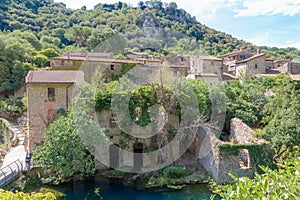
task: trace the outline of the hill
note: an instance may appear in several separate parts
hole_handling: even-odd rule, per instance
[[[100,43],[113,36],[115,43],[118,47],[127,47],[127,49],[139,51],[147,51],[157,56],[170,53],[201,54],[218,55],[241,49],[250,48],[255,52],[257,48],[267,53],[268,58],[275,59],[296,58],[300,56],[300,51],[295,48],[258,47],[250,43],[233,37],[228,34],[214,30],[202,24],[184,10],[177,7],[176,3],[163,3],[158,0],[153,0],[139,3],[137,7],[131,7],[126,4],[121,2],[114,4],[98,4],[94,10],[88,10],[84,7],[76,10],[67,9],[63,3],[56,3],[52,0],[6,0],[0,2],[0,44],[3,50],[0,54],[0,67],[1,71],[0,82],[0,92],[13,90],[21,86],[22,82],[15,83],[15,79],[22,80],[28,69],[36,67],[41,67],[46,60],[51,57],[67,51],[91,51]],[[107,49],[102,48],[101,51],[110,51],[113,49]],[[114,35],[120,33],[118,37]]]
[[[81,9],[75,10],[68,9],[61,3],[55,3],[51,0],[9,0],[0,4],[1,10],[1,24],[0,29],[3,31],[8,30],[12,31],[17,30],[34,32],[38,39],[46,46],[54,45],[61,49],[78,41],[72,41],[72,37],[66,37],[66,33],[72,27],[77,25],[91,28],[84,37],[89,37],[95,29],[111,29],[127,35],[129,47],[139,46],[134,43],[141,42],[142,38],[145,46],[151,46],[146,43],[155,44],[160,48],[155,49],[162,50],[161,46],[166,50],[187,53],[195,53],[195,49],[200,49],[207,54],[214,55],[222,54],[248,47],[255,49],[258,47],[247,42],[235,38],[228,34],[214,30],[202,24],[184,10],[177,7],[176,3],[163,3],[159,0],[155,0],[139,3],[138,8],[130,7],[126,4],[120,2],[116,4],[98,4],[94,10],[86,10],[85,6]],[[294,58],[300,55],[300,51],[294,48],[259,47],[267,53],[269,57],[278,59],[285,58]],[[145,38],[141,30],[145,26],[164,28],[167,32],[171,30],[177,33],[170,35],[165,36],[170,38],[168,42],[157,39],[156,41]],[[78,47],[89,47],[88,44],[83,43]]]

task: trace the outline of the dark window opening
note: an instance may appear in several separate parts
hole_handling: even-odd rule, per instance
[[[115,68],[114,64],[113,66],[112,64],[110,67],[111,70],[114,70]]]
[[[258,67],[258,64],[255,64],[255,69],[259,68]]]
[[[61,61],[61,65],[64,66],[65,62],[66,61]]]
[[[48,100],[51,101],[55,101],[55,88],[48,88]]]

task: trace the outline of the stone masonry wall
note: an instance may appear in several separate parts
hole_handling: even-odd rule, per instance
[[[27,84],[27,98],[28,108],[27,115],[28,123],[29,143],[28,145],[30,154],[36,147],[36,146],[41,144],[42,140],[43,133],[45,132],[46,128],[54,115],[58,109],[62,108],[67,110],[67,103],[69,106],[74,90],[74,84]],[[55,101],[48,101],[48,88],[55,88]],[[66,94],[68,90],[68,95]]]

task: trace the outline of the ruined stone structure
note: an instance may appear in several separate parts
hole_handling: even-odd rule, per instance
[[[231,177],[227,174],[231,171],[235,173],[240,177],[245,176],[250,177],[254,177],[255,172],[259,169],[250,162],[252,161],[251,156],[258,156],[256,155],[251,155],[247,149],[239,149],[238,155],[234,155],[226,153],[220,151],[220,146],[227,144],[219,140],[209,129],[205,128],[201,128],[198,133],[200,140],[201,147],[199,155],[199,161],[204,167],[208,172],[212,173],[213,178],[219,183],[226,183],[232,181]],[[235,118],[231,120],[231,133],[230,138],[235,140],[234,142],[237,144],[252,145],[258,145],[266,143],[266,141],[262,139],[256,139],[253,135],[253,130],[241,121],[240,119]]]
[[[83,82],[84,76],[81,71],[55,71],[37,70],[35,71],[29,71],[26,77],[27,101],[27,115],[28,123],[29,143],[28,145],[30,154],[34,150],[36,146],[42,144],[42,137],[44,132],[51,121],[56,114],[58,110],[67,111],[70,105],[75,89],[76,83]]]
[[[131,140],[126,137],[126,133],[123,133],[117,125],[119,121],[119,116],[115,114],[110,110],[104,110],[104,111],[97,113],[98,122],[101,128],[105,128],[106,130],[105,134],[110,143],[109,149],[103,150],[103,148],[95,148],[95,155],[96,159],[95,164],[96,169],[100,170],[104,170],[109,168],[108,166],[118,169],[138,169],[138,171],[145,171],[149,168],[153,168],[159,165],[159,157],[150,157],[145,154],[142,156],[134,153],[147,153],[147,149],[152,149],[151,145],[156,145],[156,135],[152,137],[142,138],[138,138],[135,140]],[[173,114],[168,114],[167,121],[168,126],[178,128],[180,123],[178,116]],[[178,145],[167,150],[170,152],[174,155],[179,153],[179,142]],[[119,152],[122,150],[122,153]],[[99,160],[100,157],[101,163]]]

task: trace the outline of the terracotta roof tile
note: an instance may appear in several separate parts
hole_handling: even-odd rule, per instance
[[[82,71],[62,70],[50,70],[52,71],[46,70],[32,70],[34,71],[29,71],[26,77],[26,83],[56,83],[54,84],[63,83],[71,83],[82,82],[84,79],[84,74]]]

